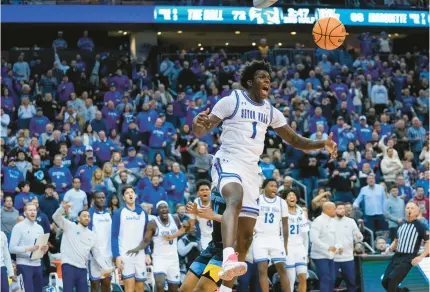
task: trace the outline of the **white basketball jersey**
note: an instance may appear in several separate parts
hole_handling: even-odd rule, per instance
[[[198,221],[201,235],[201,245],[203,249],[206,249],[209,243],[212,239],[213,224],[212,220],[210,220],[196,216],[193,214],[187,214],[187,215],[190,219],[194,219]],[[201,200],[200,198],[196,198],[193,202],[197,204],[197,209],[200,209],[204,207],[212,207],[210,206],[210,202],[209,200],[209,205],[205,206]]]
[[[249,169],[248,165],[251,166],[251,171],[258,173],[258,161],[264,149],[264,142],[266,133],[269,126],[276,128],[282,127],[286,124],[286,120],[282,113],[271,105],[269,101],[265,100],[258,104],[251,100],[246,92],[242,90],[233,90],[230,95],[221,99],[214,107],[211,113],[223,120],[220,150],[216,153],[215,157],[222,158],[229,158],[233,160],[238,160],[242,163]]]
[[[111,215],[106,211],[102,213],[95,212],[91,218],[92,222],[92,230],[95,234],[97,239],[97,245],[101,253],[105,257],[112,257],[111,240],[111,236],[112,222]]]
[[[259,215],[254,229],[257,235],[261,234],[265,236],[282,236],[282,217],[288,217],[288,211],[286,202],[278,196],[272,199],[267,197],[264,195],[260,195],[259,200]]]
[[[295,214],[288,212],[289,232],[288,242],[288,246],[301,245],[305,245],[304,241],[303,243],[303,237],[299,234],[309,232],[310,229],[308,221],[302,208],[298,206],[296,206],[296,210]]]
[[[158,215],[155,221],[157,228],[156,234],[153,237],[154,248],[152,256],[156,257],[171,257],[176,259],[178,255],[177,246],[177,238],[169,241],[164,238],[164,236],[173,234],[177,232],[178,228],[174,219],[172,215],[170,214],[168,215],[169,219],[167,225],[164,225]]]

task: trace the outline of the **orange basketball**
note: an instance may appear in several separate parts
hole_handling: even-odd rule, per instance
[[[320,48],[328,50],[333,50],[337,48],[342,45],[345,39],[348,34],[346,31],[345,27],[338,19],[331,17],[326,18],[322,18],[317,21],[314,26],[312,32],[314,41]]]

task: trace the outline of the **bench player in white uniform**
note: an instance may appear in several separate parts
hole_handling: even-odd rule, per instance
[[[222,279],[230,282],[225,285],[232,286],[232,279],[246,272],[245,256],[250,245],[254,227],[259,210],[257,201],[259,194],[259,172],[258,161],[264,149],[265,135],[269,126],[273,128],[278,135],[292,146],[298,149],[307,150],[317,150],[325,147],[334,157],[337,153],[337,145],[332,140],[332,133],[326,141],[313,141],[299,135],[288,125],[284,116],[279,110],[273,107],[267,99],[270,91],[270,78],[271,70],[270,65],[262,61],[253,61],[245,67],[242,73],[240,83],[245,90],[233,90],[230,95],[219,100],[214,107],[211,113],[207,110],[198,114],[193,121],[193,133],[199,138],[205,135],[222,122],[221,146],[215,156],[212,172],[212,180],[218,183],[218,187],[228,206],[222,218],[222,235],[224,247],[223,254],[223,270],[219,273]],[[232,291],[221,287],[221,291]],[[234,245],[239,255],[235,254]]]
[[[277,184],[275,179],[266,179],[263,183],[264,194],[259,196],[259,215],[255,227],[255,232],[252,247],[253,251],[254,263],[258,264],[260,283],[262,292],[269,292],[268,269],[268,263],[270,259],[275,266],[280,277],[282,286],[285,291],[289,291],[290,287],[285,266],[286,258],[286,251],[288,239],[288,210],[286,202],[280,197],[276,195],[277,189]]]
[[[197,216],[193,214],[186,214],[189,218],[190,228],[194,226],[196,220],[198,221],[200,230],[201,237],[200,241],[202,250],[206,249],[209,243],[212,239],[213,221]],[[211,208],[211,183],[206,180],[199,180],[196,184],[197,193],[198,197],[193,201],[198,211],[203,208]]]
[[[156,208],[159,214],[156,219],[151,221],[148,225],[144,240],[135,248],[126,253],[131,256],[138,253],[149,245],[150,241],[153,240],[153,251],[152,255],[153,263],[153,269],[156,285],[156,292],[163,292],[164,290],[166,279],[168,284],[168,288],[170,292],[177,292],[180,282],[180,278],[179,257],[177,247],[177,238],[185,233],[185,227],[182,227],[179,219],[172,216],[169,212],[168,202],[164,201],[157,202]]]
[[[94,193],[94,206],[89,209],[88,211],[90,215],[90,225],[87,227],[95,233],[97,241],[97,245],[103,258],[107,266],[112,266],[113,261],[111,245],[111,238],[112,220],[110,214],[105,207],[105,194],[101,191]],[[101,290],[103,292],[107,292],[111,291],[111,276],[103,277],[104,272],[102,267],[93,259],[91,254],[89,265],[89,274],[91,285],[91,291],[94,292]]]
[[[299,281],[298,292],[306,292],[306,283],[309,239],[308,238],[309,227],[308,220],[303,209],[297,205],[298,198],[296,192],[289,192],[286,197],[286,200],[288,205],[289,227],[288,250],[287,262],[286,266],[291,287],[291,291],[293,291],[296,278],[296,274]]]
[[[121,272],[125,288],[125,292],[144,291],[144,282],[146,279],[146,266],[145,262],[146,256],[143,250],[138,253],[137,256],[131,257],[126,254],[128,250],[138,245],[144,238],[148,223],[148,215],[140,206],[136,204],[136,200],[137,196],[132,186],[128,185],[123,188],[122,193],[125,202],[124,206],[114,212],[112,219],[112,253],[115,260],[116,266]]]

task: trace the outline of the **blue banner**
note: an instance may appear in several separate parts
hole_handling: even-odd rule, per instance
[[[407,11],[385,10],[337,9],[316,8],[312,10],[305,8],[296,9],[288,8],[285,12],[280,8],[276,7],[272,7],[264,9],[259,9],[252,7],[217,7],[165,6],[155,6],[154,17],[156,23],[184,23],[207,24],[250,24],[271,25],[294,24],[313,24],[317,19],[327,17],[336,17],[347,26],[387,26],[410,27],[428,27],[429,23],[429,13],[426,11]]]
[[[4,23],[107,23],[153,23],[154,6],[149,6],[141,5],[137,6],[119,5],[1,5],[1,22]]]
[[[313,9],[301,8],[297,9],[289,8],[284,11],[280,8],[274,7],[259,9],[252,7],[221,7],[177,6],[157,6],[139,5],[135,6],[119,5],[1,5],[1,23],[150,23],[213,24],[246,24],[271,25],[294,24],[313,24],[317,19],[325,17],[336,17],[347,26],[416,27],[429,28],[429,12],[423,11],[376,10],[344,9],[335,9],[317,8]]]

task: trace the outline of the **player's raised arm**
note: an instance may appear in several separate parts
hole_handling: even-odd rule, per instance
[[[211,130],[220,124],[222,120],[216,116],[212,114],[209,114],[209,108],[205,111],[200,113],[194,118],[193,123],[192,129],[195,136],[199,138],[203,137],[204,136]]]
[[[297,134],[288,124],[282,126],[274,129],[277,134],[284,140],[289,144],[295,148],[301,150],[315,150],[320,149],[325,147],[328,152],[330,153],[332,158],[336,157],[337,153],[337,145],[332,139],[333,134],[331,132],[327,140],[314,141]]]
[[[156,233],[156,228],[157,230],[156,224],[154,220],[151,220],[148,225],[147,228],[144,239],[140,243],[137,247],[131,250],[127,251],[126,255],[131,256],[136,255],[140,252],[138,251],[145,249],[148,245],[152,239],[155,233]]]

